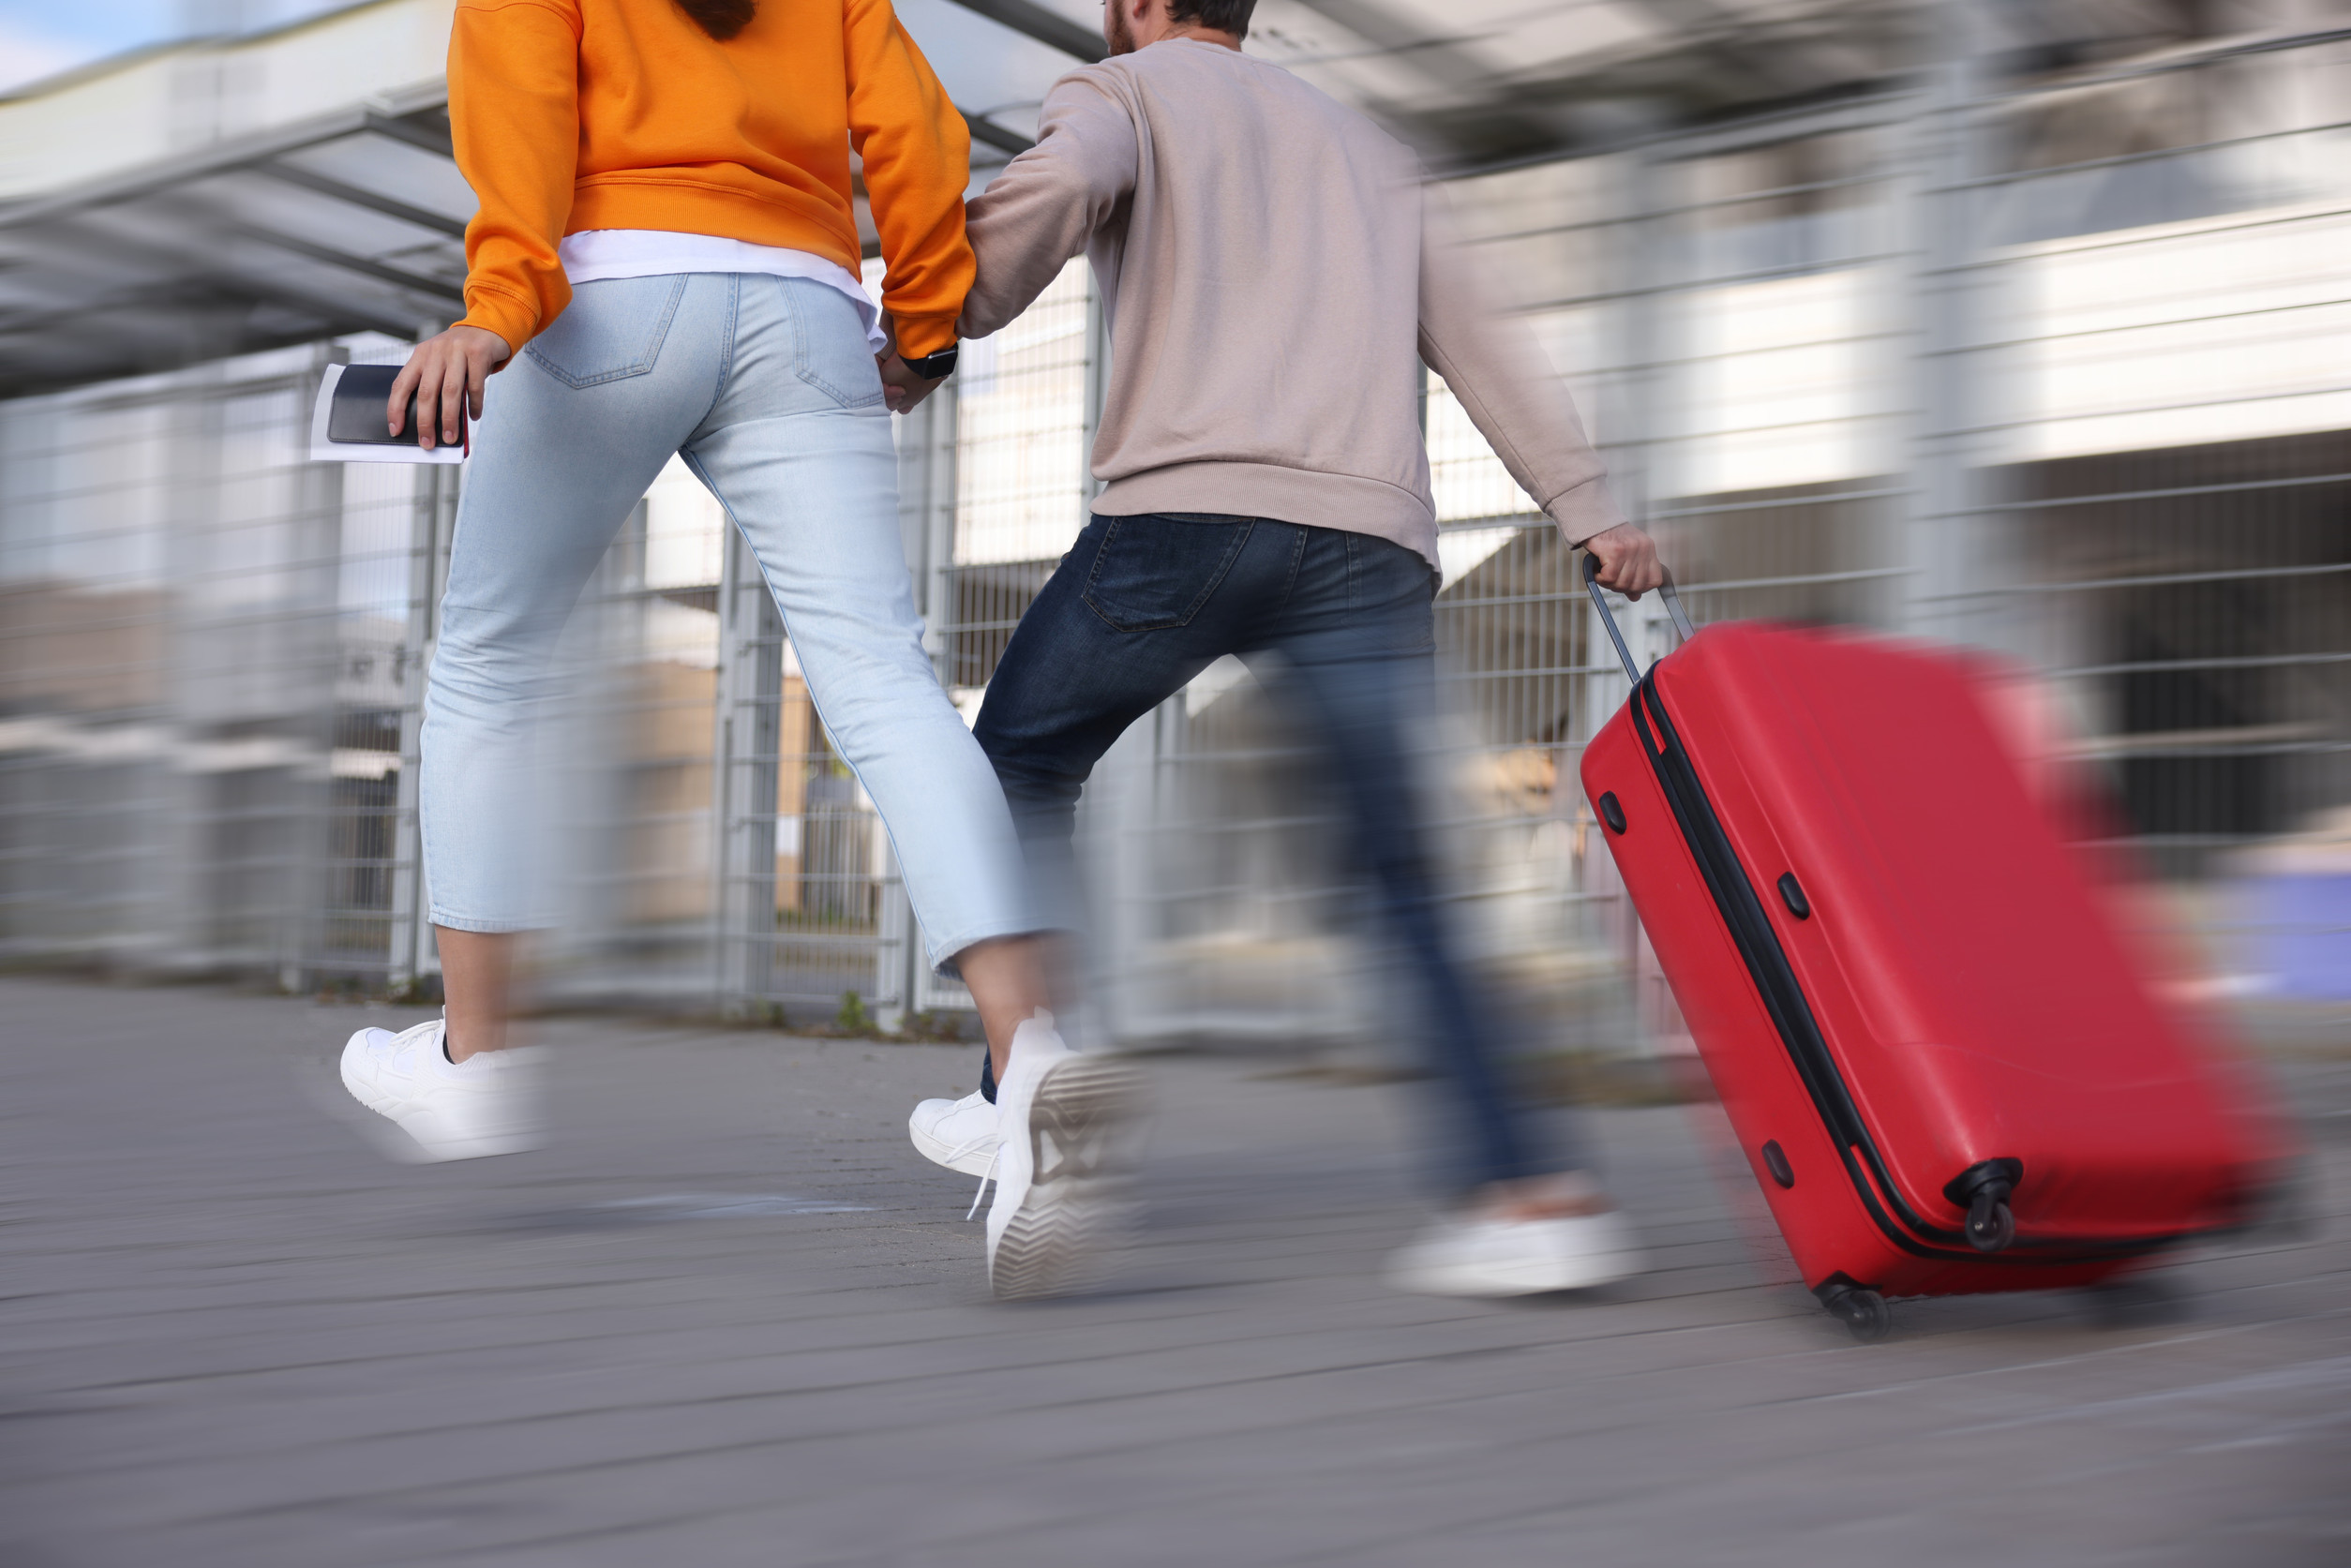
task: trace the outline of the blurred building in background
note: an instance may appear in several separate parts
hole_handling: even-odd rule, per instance
[[[2120,802],[2115,831],[2208,908],[2232,967],[2304,995],[2351,994],[2351,47],[2347,0],[1605,0],[1520,8],[1400,0],[1261,0],[1250,48],[1375,114],[1422,149],[1506,307],[1538,334],[1610,455],[1625,504],[1664,536],[1694,615],[1849,621],[1980,647],[2038,669]],[[449,0],[377,0],[268,34],[199,40],[103,64],[0,103],[0,959],[401,989],[431,975],[413,814],[417,711],[460,476],[456,469],[306,463],[307,407],[324,365],[389,358],[457,316],[470,196],[450,157],[442,70]],[[565,994],[741,1010],[832,1008],[848,990],[886,1020],[965,999],[922,971],[886,836],[812,713],[776,614],[716,504],[675,464],[635,510],[578,619],[561,799],[573,893],[555,973]],[[1488,975],[1562,1044],[1621,1044],[1641,948],[1573,782],[1577,747],[1623,697],[1623,678],[1588,623],[1572,560],[1433,377],[1425,410],[1443,530],[1453,859]],[[1125,1038],[1361,1036],[1383,1008],[1307,759],[1248,673],[1220,665],[1129,735],[1087,810],[1112,1028]],[[972,709],[1013,624],[1083,521],[1103,361],[1101,312],[1082,261],[900,429],[903,533],[943,680]],[[1078,0],[904,0],[899,7],[975,128],[975,188],[1030,140],[1044,85],[1101,46]],[[1652,1034],[1673,1028],[1653,975],[1641,1002]],[[1648,603],[1633,616],[1653,654],[1670,643]]]

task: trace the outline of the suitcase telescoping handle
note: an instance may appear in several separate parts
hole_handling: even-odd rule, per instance
[[[1605,627],[1629,679],[1638,687],[1642,677],[1597,581],[1600,565],[1596,557],[1586,551],[1582,560],[1582,573],[1587,590],[1601,623]],[[1659,591],[1682,639],[1685,641],[1696,635],[1669,573]]]

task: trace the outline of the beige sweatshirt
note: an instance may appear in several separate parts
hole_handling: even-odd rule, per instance
[[[958,323],[963,337],[985,336],[1011,321],[1078,252],[1089,256],[1110,325],[1111,374],[1092,460],[1099,515],[1192,512],[1260,516],[1379,535],[1436,560],[1436,525],[1417,406],[1423,362],[1444,378],[1516,480],[1577,543],[1621,521],[1569,397],[1521,325],[1499,317],[1498,300],[1474,284],[1412,154],[1369,121],[1283,70],[1210,42],[1174,38],[1069,73],[1045,97],[1039,145],[1016,157],[966,209],[979,276]]]

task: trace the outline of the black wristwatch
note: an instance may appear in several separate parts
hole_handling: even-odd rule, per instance
[[[901,356],[904,364],[917,374],[927,380],[944,379],[953,371],[958,361],[959,344],[951,344],[947,348],[921,357]]]

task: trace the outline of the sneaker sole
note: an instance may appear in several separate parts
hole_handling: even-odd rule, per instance
[[[1138,1097],[1139,1078],[1131,1068],[1109,1059],[1081,1056],[1056,1068],[1039,1086],[1029,1115],[1032,1182],[998,1242],[989,1271],[993,1292],[1000,1299],[1027,1299],[1072,1293],[1097,1284],[1126,1232],[1125,1146]]]
[[[545,1146],[545,1139],[535,1134],[507,1135],[464,1139],[441,1140],[428,1143],[401,1126],[400,1130],[411,1138],[420,1151],[418,1163],[442,1163],[492,1157],[533,1152]]]

